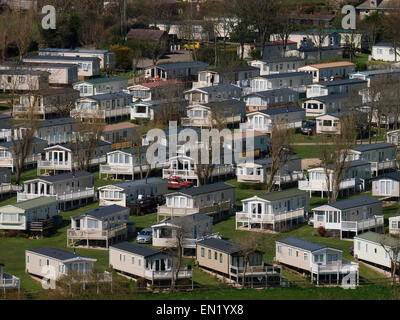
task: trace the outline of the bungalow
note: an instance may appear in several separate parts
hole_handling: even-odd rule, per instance
[[[45,63],[52,64],[56,63],[71,64],[78,65],[78,79],[84,79],[97,76],[100,76],[100,59],[96,57],[83,57],[75,56],[77,57],[67,56],[57,56],[41,55],[36,56],[32,56],[24,57],[22,61],[30,63],[32,62],[35,63]]]
[[[193,89],[198,88],[207,87],[222,84],[233,84],[238,86],[242,88],[249,87],[250,83],[250,79],[260,75],[260,69],[252,66],[237,66],[230,68],[217,68],[206,70],[199,72],[198,78],[198,82],[193,82]]]
[[[341,123],[345,117],[350,115],[351,111],[346,112],[328,113],[316,117],[316,134],[341,134]],[[357,109],[354,113],[354,119],[356,123],[356,129],[362,131],[357,133],[361,136],[364,129],[364,126],[367,122],[367,114],[362,112],[357,112]]]
[[[12,195],[16,192],[21,190],[21,186],[12,184],[11,175],[11,169],[7,168],[0,168],[0,199],[2,199],[8,197]]]
[[[96,194],[94,188],[94,174],[84,171],[76,171],[78,172],[73,172],[37,178],[24,181],[24,186],[23,191],[17,193],[17,199],[18,202],[45,196],[46,197],[51,197],[57,200],[58,202],[59,209],[65,211],[80,207],[88,204],[96,199]]]
[[[122,241],[126,239],[128,235],[127,223],[129,222],[129,208],[122,207],[117,205],[111,205],[98,208],[72,216],[71,217],[71,228],[67,230],[67,247],[85,246],[86,247],[103,247],[108,248],[110,244]]]
[[[102,77],[85,80],[80,81],[73,84],[74,89],[80,92],[80,97],[88,97],[100,94],[106,94],[120,92],[126,89],[128,84],[128,80],[117,76],[105,76],[107,77]]]
[[[59,249],[47,247],[40,247],[32,249],[25,250],[25,272],[33,276],[41,278],[46,278],[50,280],[58,280],[63,277],[74,272],[82,274],[90,273],[93,268],[93,264],[98,260],[91,258],[82,256],[78,254]]]
[[[214,86],[197,88],[189,90],[185,92],[185,98],[190,104],[199,103],[219,102],[221,101],[235,99],[240,99],[242,90],[241,88],[235,85],[229,84],[220,84]]]
[[[182,79],[192,80],[193,79],[197,80],[199,72],[208,69],[208,64],[200,61],[195,61],[191,62],[181,62],[161,64],[151,66],[145,69],[145,77],[148,78],[157,80]]]
[[[306,94],[307,98],[325,96],[333,94],[343,94],[354,95],[359,93],[359,91],[367,87],[368,82],[366,80],[356,79],[343,79],[341,80],[337,80],[321,82],[312,84],[307,86]]]
[[[66,118],[47,119],[40,121],[36,130],[36,136],[41,139],[46,140],[49,146],[57,144],[63,144],[71,142],[74,138],[74,133],[76,129],[77,120],[66,116]],[[23,123],[20,127],[23,128]]]
[[[129,87],[127,89],[132,96],[133,101],[138,102],[148,102],[150,103],[156,101],[160,104],[169,100],[183,100],[183,96],[181,97],[182,93],[184,90],[184,83],[175,79],[170,80],[160,81],[154,81],[137,84]]]
[[[400,214],[397,214],[390,217],[389,218],[389,232],[391,235],[398,236],[400,233]]]
[[[107,206],[115,204],[126,208],[130,201],[134,201],[138,199],[157,196],[161,196],[168,193],[168,186],[167,181],[159,178],[154,177],[150,177],[150,178],[124,182],[120,183],[106,185],[98,188],[99,192],[99,206]]]
[[[16,289],[20,290],[20,279],[16,277],[15,276],[4,272],[4,264],[2,263],[0,263],[0,290],[2,290],[5,292],[6,289]]]
[[[372,181],[372,196],[389,197],[393,197],[400,198],[400,172],[397,171],[395,172],[384,173],[376,177]]]
[[[325,114],[335,114],[340,112],[340,110],[345,110],[349,103],[349,94],[333,94],[325,96],[315,97],[303,100],[302,106],[306,111],[306,116],[321,116]],[[354,103],[358,105],[361,104],[361,96],[357,96],[351,98],[352,103],[356,97],[359,101]]]
[[[113,150],[117,149],[126,148],[132,145],[132,141],[134,140],[134,135],[137,128],[139,126],[130,122],[121,122],[114,124],[108,125],[104,127],[102,139],[111,143]]]
[[[108,122],[125,118],[130,117],[131,107],[130,109],[130,104],[132,101],[131,95],[123,92],[115,92],[117,93],[101,94],[97,95],[88,97],[84,97],[77,100],[75,104],[75,109],[71,110],[71,117],[80,118],[88,118],[97,117],[103,119]]]
[[[335,79],[339,79],[348,78],[349,74],[355,71],[355,64],[347,61],[338,61],[336,62],[332,62],[316,64],[308,65],[298,68],[298,71],[302,72],[306,72],[312,74],[314,84],[322,81],[326,81]]]
[[[105,163],[100,165],[99,178],[101,179],[104,174],[108,177],[114,177],[117,179],[121,177],[134,179],[135,174],[139,174],[142,166],[142,170],[148,170],[148,164],[146,154],[147,147],[141,147],[140,152],[137,146],[135,149],[130,148],[126,148],[119,150],[115,150],[107,153],[107,157]],[[139,155],[140,157],[140,162],[139,159]]]
[[[171,256],[164,252],[156,249],[128,242],[120,242],[109,247],[109,265],[117,272],[130,277],[137,278],[144,278],[152,284],[164,285],[171,282],[176,273]],[[181,268],[178,273],[178,280],[191,279],[193,275],[193,271],[188,268]]]
[[[345,177],[340,183],[339,188],[340,192],[343,193],[347,190],[349,194],[351,191],[356,192],[360,192],[366,189],[366,183],[371,177],[371,166],[369,162],[361,160],[355,160],[348,164],[349,168]],[[301,190],[310,191],[310,196],[312,192],[321,192],[321,197],[323,197],[323,193],[333,189],[333,165],[328,167],[328,171],[330,175],[330,179],[329,180],[331,185],[329,189],[327,184],[325,170],[323,167],[317,167],[309,169],[308,172],[309,177],[308,180],[299,180],[298,187]]]
[[[13,112],[14,117],[23,119],[26,114],[32,111],[42,119],[54,118],[55,117],[66,116],[69,111],[74,105],[79,96],[79,92],[71,88],[66,87],[64,88],[50,88],[39,90],[34,93],[30,93],[22,94],[19,99],[19,104],[14,105]]]
[[[283,89],[270,90],[254,92],[244,96],[243,100],[244,100],[246,104],[246,108],[247,112],[251,112],[278,107],[282,107],[286,106],[293,105],[297,106],[299,101],[299,92],[288,88],[281,88]]]
[[[247,122],[245,125],[246,129],[255,130],[266,132],[270,134],[272,130],[274,125],[280,125],[284,126],[288,128],[301,128],[302,124],[306,119],[305,115],[305,111],[301,108],[297,106],[289,106],[287,107],[281,107],[270,109],[251,112],[247,114]]]
[[[49,172],[57,173],[69,171],[71,172],[80,166],[80,162],[85,161],[87,152],[86,145],[78,144],[71,142],[67,144],[57,144],[44,149],[44,155],[37,160],[37,165],[38,175],[42,175],[42,169],[46,175]],[[106,162],[106,154],[111,151],[111,143],[104,141],[100,141],[92,157],[89,161],[89,167],[96,167]]]
[[[339,46],[333,46],[330,45],[326,46],[322,46],[319,50],[318,47],[312,46],[313,47],[305,46],[300,46],[300,47],[297,51],[297,55],[307,63],[311,62],[315,62],[320,60],[319,56],[321,56],[321,60],[334,59],[342,59],[343,57],[343,47]]]
[[[197,213],[202,213],[213,217],[213,221],[214,223],[232,214],[235,206],[236,198],[235,187],[231,185],[221,182],[199,186],[195,188],[186,189],[164,195],[166,196],[166,204],[158,207],[157,216],[157,221],[159,221],[160,216],[171,217],[184,216]]]
[[[227,126],[232,127],[238,126],[239,123],[243,122],[246,117],[246,106],[244,102],[234,99],[217,101],[200,104],[192,104],[186,107],[187,111],[187,117],[181,119],[182,126],[212,127],[223,118]]]
[[[390,144],[391,143],[381,142],[383,143],[365,144],[355,146],[349,150],[348,160],[361,160],[368,161],[371,165],[371,176],[377,176],[381,172],[388,171],[392,171],[397,169],[396,149],[394,145]]]
[[[14,204],[4,206],[0,207],[0,229],[11,230],[35,231],[39,224],[44,226],[48,220],[56,218],[58,215],[58,211],[57,200],[47,197],[39,197],[39,198],[28,200]]]
[[[238,163],[236,173],[238,183],[239,182],[243,182],[266,183],[270,176],[270,167],[272,163],[271,158],[262,158],[248,162]],[[274,178],[274,182],[279,188],[283,185],[288,184],[304,179],[304,175],[301,168],[301,158],[297,156],[293,155],[289,159],[287,163],[281,168],[277,172]]]
[[[196,259],[200,268],[218,275],[231,282],[241,284],[244,282],[245,286],[257,287],[280,286],[282,282],[281,275],[281,267],[271,264],[265,263],[263,258],[264,252],[247,247],[240,244],[220,239],[215,239],[211,238],[197,242],[196,249]]]
[[[100,62],[99,66],[104,69],[111,68],[115,67],[115,53],[111,51],[107,50],[102,50],[80,49],[70,49],[48,48],[43,49],[39,50],[39,56],[53,56],[76,57],[81,57],[98,58]]]
[[[358,234],[372,229],[379,230],[383,230],[384,226],[384,218],[382,214],[382,202],[370,196],[363,196],[356,198],[343,200],[327,204],[313,208],[314,216],[314,228],[319,228],[321,227],[330,232],[339,235],[341,239],[345,233],[348,234],[353,233]]]
[[[18,69],[16,70],[0,70],[0,89],[4,92],[15,92],[32,91],[36,91],[50,88],[49,87],[49,73],[47,72],[32,70],[22,70]]]
[[[371,87],[371,84],[373,84],[378,81],[382,81],[389,80],[397,81],[400,80],[400,69],[398,68],[393,68],[391,67],[387,69],[382,69],[370,70],[354,72],[350,74],[349,73],[349,78],[352,79],[359,79],[368,81],[368,87]]]
[[[365,262],[387,271],[391,271],[394,267],[392,261],[395,260],[400,261],[399,256],[398,250],[399,246],[399,240],[391,236],[377,233],[373,232],[367,232],[360,235],[354,237],[354,256],[357,260]],[[397,253],[397,259],[394,258]]]
[[[278,89],[285,88],[290,88],[296,91],[301,92],[306,92],[306,86],[312,83],[312,75],[308,73],[304,72],[289,72],[287,73],[282,73],[266,75],[253,78],[250,82],[250,92],[256,92],[261,91]]]
[[[242,228],[247,227],[248,230],[254,229],[265,230],[270,230],[279,232],[291,230],[293,226],[304,222],[308,216],[310,207],[309,202],[309,198],[308,193],[294,188],[283,191],[277,191],[244,199],[242,201],[242,211],[236,213],[236,229],[238,229],[238,224],[241,224]]]
[[[29,151],[27,156],[24,161],[24,167],[32,167],[36,166],[37,162],[41,157],[41,155],[47,146],[47,140],[36,138],[32,141],[32,145]],[[16,158],[14,155],[14,149],[12,141],[0,142],[0,168],[10,168],[14,171],[15,164],[14,162]],[[17,139],[16,144],[18,149],[19,142]]]
[[[256,60],[250,61],[250,65],[259,69],[261,76],[273,74],[284,73],[291,73],[296,72],[300,67],[304,66],[304,60],[300,59],[301,58],[294,56],[289,57],[284,57],[274,58],[263,60]]]
[[[395,49],[398,51],[395,55],[395,50],[392,44],[383,42],[379,42],[372,46],[371,54],[370,57],[374,60],[384,61],[389,62],[395,62],[399,61],[400,55],[400,48]]]
[[[196,187],[199,185],[198,165],[193,158],[182,153],[175,156],[171,156],[166,164],[160,164],[163,166],[162,177],[164,179],[169,179],[173,177],[178,177],[185,180],[192,181]],[[212,182],[221,178],[226,178],[234,173],[234,169],[232,164],[225,164],[211,164],[210,173],[210,178]]]
[[[78,66],[73,64],[53,63],[32,63],[17,61],[19,62],[11,61],[5,61],[0,64],[0,70],[15,70],[15,69],[40,71],[49,73],[49,84],[53,86],[69,86],[78,80]]]
[[[279,263],[290,267],[301,272],[309,274],[312,282],[316,279],[317,285],[321,282],[331,284],[335,283],[339,285],[344,278],[353,273],[353,278],[354,284],[358,285],[359,281],[359,264],[342,259],[343,251],[321,244],[293,237],[289,237],[276,241],[276,251],[275,260]]]
[[[395,147],[396,145],[396,149],[399,149],[400,147],[400,130],[394,130],[386,132],[386,142],[394,145]]]
[[[178,239],[182,237],[183,253],[187,256],[196,256],[196,243],[212,235],[213,218],[204,214],[196,213],[198,214],[192,214],[185,216],[175,217],[151,226],[153,234],[152,245],[158,247],[176,247]]]

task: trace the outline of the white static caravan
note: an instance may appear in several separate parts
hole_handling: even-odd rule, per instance
[[[138,180],[128,181],[120,183],[103,186],[98,188],[99,192],[99,196],[100,206],[106,206],[115,204],[121,206],[126,207],[128,202],[137,200],[140,197],[145,198],[147,197],[160,196],[164,195],[168,193],[168,185],[167,181],[159,178],[154,177],[150,177],[150,178]]]

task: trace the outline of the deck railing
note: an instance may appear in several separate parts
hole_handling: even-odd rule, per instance
[[[65,201],[72,200],[83,199],[96,196],[96,193],[94,187],[92,188],[86,188],[86,189],[68,193],[52,195],[48,194],[31,194],[23,192],[18,192],[17,195],[17,202],[33,199],[43,196],[45,196],[52,197],[59,201]]]
[[[302,209],[298,209],[290,211],[274,214],[256,214],[254,218],[252,213],[240,212],[236,213],[236,220],[237,222],[260,223],[271,223],[289,220],[293,219],[302,218],[304,217],[304,208],[300,208]]]
[[[117,235],[122,233],[127,230],[127,224],[123,224],[108,230],[92,230],[90,229],[86,230],[68,229],[67,232],[67,237],[73,239],[71,238],[80,239],[107,239],[115,237]]]
[[[0,288],[3,289],[15,289],[20,288],[20,279],[12,275],[6,274],[8,273],[3,273],[3,278],[0,278]]]

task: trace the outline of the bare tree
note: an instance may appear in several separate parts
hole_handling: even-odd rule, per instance
[[[384,35],[391,43],[393,47],[395,60],[393,61],[397,62],[398,60],[398,52],[400,45],[400,4],[397,2],[393,2],[394,7],[395,5],[395,10],[391,11],[383,20],[383,27]]]
[[[282,42],[283,54],[285,56],[290,35],[295,31],[297,30],[298,26],[296,22],[291,14],[291,8],[287,5],[282,5],[280,8],[279,14],[277,18],[277,23],[276,30],[278,35]]]
[[[396,237],[390,236],[383,234],[381,234],[379,238],[379,243],[382,247],[391,261],[391,273],[392,285],[396,285],[396,274],[399,270],[400,264],[399,258],[400,250],[400,239],[397,235]],[[399,274],[399,282],[400,280],[400,272]]]
[[[0,38],[1,56],[1,60],[5,60],[6,59],[7,51],[11,36],[11,27],[10,23],[11,17],[11,13],[8,11],[4,10],[0,15]]]
[[[69,144],[73,154],[74,160],[77,164],[76,170],[83,170],[88,171],[90,166],[90,162],[96,154],[96,151],[101,141],[101,137],[103,134],[106,123],[101,117],[95,115],[91,117],[77,117],[78,120],[75,127],[74,138]]]
[[[267,175],[266,188],[267,192],[271,192],[273,190],[275,183],[275,178],[277,174],[288,162],[293,152],[292,145],[294,137],[294,128],[288,128],[287,124],[283,122],[279,122],[272,125],[270,137],[268,147],[269,145],[269,157],[271,160],[270,166]]]
[[[324,25],[322,21],[319,21],[317,27],[316,25],[314,31],[311,32],[312,39],[318,50],[318,60],[321,61],[322,59],[322,51],[323,45],[325,41],[329,35],[329,32],[326,30]]]
[[[325,175],[328,198],[328,203],[335,202],[338,197],[340,189],[340,184],[347,176],[350,165],[349,157],[350,153],[350,150],[354,144],[356,136],[354,113],[349,113],[340,119],[340,133],[336,135],[332,143],[325,134],[323,135],[320,142],[318,143],[319,157],[321,160],[321,166],[323,167]]]

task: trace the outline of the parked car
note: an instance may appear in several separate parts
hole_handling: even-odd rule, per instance
[[[138,234],[136,238],[136,242],[139,243],[152,243],[152,229],[150,228],[143,228]]]
[[[176,189],[189,188],[193,186],[193,183],[189,181],[184,180],[178,177],[175,176],[171,178],[168,181],[168,188],[172,189]]]
[[[314,131],[316,126],[316,122],[314,121],[305,121],[301,128],[301,133],[307,135],[312,135]]]

